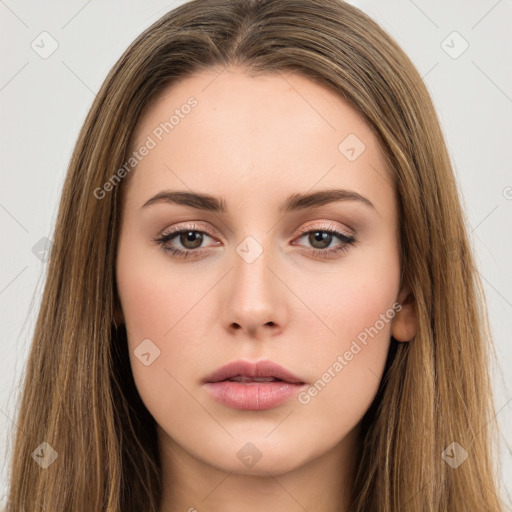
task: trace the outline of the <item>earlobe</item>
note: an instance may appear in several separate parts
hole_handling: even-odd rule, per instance
[[[404,299],[398,302],[402,305],[402,309],[396,313],[392,323],[392,334],[395,339],[400,342],[407,342],[412,340],[416,334],[418,329],[418,324],[416,307],[416,303],[413,295],[407,288],[401,292],[399,299],[404,296]]]

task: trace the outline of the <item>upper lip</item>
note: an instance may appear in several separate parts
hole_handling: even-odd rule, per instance
[[[283,367],[274,362],[265,360],[253,362],[242,360],[238,360],[221,367],[206,377],[203,381],[205,383],[219,382],[236,376],[255,377],[273,377],[277,379],[291,383],[296,383],[305,384],[302,380]]]

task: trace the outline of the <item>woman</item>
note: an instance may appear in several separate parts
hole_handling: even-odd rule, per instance
[[[170,11],[136,39],[109,73],[81,130],[64,186],[44,295],[29,359],[20,409],[7,510],[147,511],[206,510],[430,511],[501,510],[492,466],[490,429],[493,411],[486,359],[490,344],[481,289],[468,241],[452,169],[431,99],[414,66],[393,40],[360,10],[336,0],[279,0],[257,1],[195,0]]]

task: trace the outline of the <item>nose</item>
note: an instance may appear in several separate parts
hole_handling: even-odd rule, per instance
[[[254,338],[261,338],[275,335],[282,331],[286,320],[286,288],[279,276],[279,272],[272,257],[271,249],[267,247],[261,247],[262,252],[254,260],[244,257],[242,252],[233,254],[233,267],[228,276],[221,308],[222,321],[228,330],[233,334],[239,331],[239,336],[245,335]]]

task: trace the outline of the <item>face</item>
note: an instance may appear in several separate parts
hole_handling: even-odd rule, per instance
[[[223,470],[258,474],[290,471],[322,455],[343,449],[373,400],[381,379],[401,294],[396,201],[389,168],[375,136],[358,113],[333,92],[301,76],[291,74],[250,76],[236,67],[221,72],[201,72],[174,84],[148,105],[136,128],[130,150],[145,154],[123,183],[123,202],[116,271],[123,320],[126,324],[132,371],[141,398],[158,425],[159,440],[170,453],[187,455]],[[302,384],[242,382],[207,384],[203,381],[221,366],[240,360],[250,363],[269,360],[296,376]],[[192,194],[213,196],[203,200]]]

